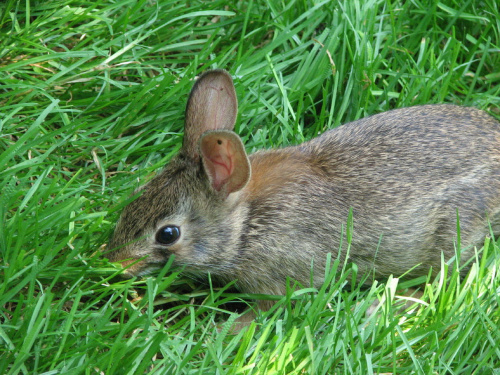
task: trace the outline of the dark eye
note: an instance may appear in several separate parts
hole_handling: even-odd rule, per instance
[[[156,241],[164,245],[171,245],[175,243],[178,239],[180,236],[180,228],[176,226],[170,225],[161,228],[157,231],[156,236]]]

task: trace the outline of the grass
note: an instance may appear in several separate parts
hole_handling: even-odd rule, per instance
[[[235,335],[227,333],[230,322],[237,318],[232,305],[249,297],[196,284],[166,266],[156,278],[122,280],[115,277],[120,271],[105,260],[105,245],[129,193],[164,164],[180,147],[184,107],[194,77],[209,67],[227,68],[234,76],[240,107],[237,129],[249,151],[298,143],[339,124],[393,108],[419,104],[446,102],[479,107],[500,118],[500,12],[497,0],[471,1],[292,0],[287,2],[257,0],[240,2],[210,1],[97,0],[7,1],[0,4],[0,286],[0,374],[174,374],[178,373],[263,374],[398,373],[453,374],[500,374],[499,246],[487,238],[484,257],[464,280],[453,272],[428,280],[417,311],[406,315],[389,303],[381,305],[380,312],[366,319],[365,312],[378,295],[393,300],[397,279],[364,288],[348,280],[357,268],[331,261],[322,290],[292,288],[270,312],[261,314],[248,329]]]

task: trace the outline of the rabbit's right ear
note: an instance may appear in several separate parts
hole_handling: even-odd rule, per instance
[[[206,132],[201,136],[200,147],[201,156],[206,173],[210,180],[213,189],[227,196],[231,193],[241,190],[249,182],[251,171],[250,163],[241,140],[234,132],[225,130],[219,130]]]
[[[233,130],[236,119],[238,108],[236,94],[231,76],[225,70],[209,70],[200,76],[191,90],[186,109],[185,118],[185,127],[183,145],[184,149],[190,157],[196,160],[200,157],[199,152],[199,142],[202,134],[211,130]]]

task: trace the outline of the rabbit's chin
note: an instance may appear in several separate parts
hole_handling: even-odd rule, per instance
[[[133,276],[140,277],[145,277],[153,274],[159,271],[162,267],[158,265],[159,266],[150,266],[144,269],[138,271],[132,274],[133,273],[129,273]]]

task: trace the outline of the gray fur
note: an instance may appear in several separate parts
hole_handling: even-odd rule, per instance
[[[298,146],[259,152],[249,156],[251,173],[245,186],[237,191],[217,191],[197,146],[201,135],[212,129],[197,129],[198,123],[188,124],[193,139],[185,139],[183,149],[160,174],[143,187],[141,196],[124,209],[111,242],[110,260],[117,261],[144,259],[129,269],[130,274],[145,274],[165,264],[173,252],[176,264],[184,265],[187,272],[202,276],[208,273],[224,282],[235,280],[242,291],[252,293],[283,294],[288,276],[307,286],[310,281],[310,266],[314,259],[315,286],[321,286],[327,254],[345,260],[346,240],[341,238],[351,207],[353,214],[353,236],[349,259],[356,263],[361,275],[372,272],[375,277],[400,276],[412,268],[411,276],[426,275],[431,266],[435,272],[441,267],[441,253],[446,261],[455,255],[456,211],[460,216],[462,262],[471,257],[489,232],[488,219],[495,233],[500,233],[500,124],[484,112],[476,109],[450,105],[426,105],[394,110],[346,124]],[[200,98],[212,89],[204,83],[223,81],[221,88],[229,90],[230,75],[220,70],[206,72],[195,85]],[[155,242],[155,232],[165,224],[180,225],[182,234],[180,240],[170,248]],[[185,117],[199,117],[201,99],[194,98],[192,93]],[[222,108],[220,113],[233,113],[237,107],[234,102],[232,108]],[[222,102],[230,102],[233,91]],[[218,105],[212,94],[210,105]],[[218,132],[233,134],[230,129]],[[228,142],[237,143],[231,135]]]

